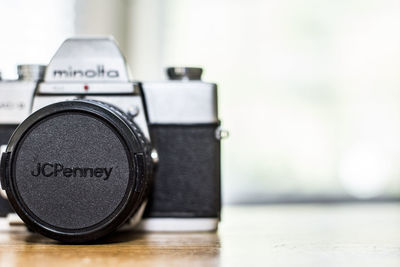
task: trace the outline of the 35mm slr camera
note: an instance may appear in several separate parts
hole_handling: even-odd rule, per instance
[[[0,142],[7,145],[3,149],[0,172],[1,184],[13,209],[29,228],[46,236],[65,242],[85,242],[102,237],[125,225],[135,225],[138,229],[152,231],[211,231],[217,228],[221,210],[220,185],[220,140],[222,136],[217,108],[217,89],[216,84],[201,82],[202,70],[197,68],[168,68],[169,81],[157,82],[140,82],[130,81],[125,61],[115,42],[110,38],[71,38],[63,43],[47,67],[42,80],[41,71],[35,71],[38,75],[24,86],[24,81],[0,82],[0,97],[0,112]],[[16,93],[14,87],[25,88]],[[20,115],[16,116],[18,107],[22,110]]]

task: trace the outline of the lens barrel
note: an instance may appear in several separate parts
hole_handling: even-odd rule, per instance
[[[139,213],[146,200],[152,175],[151,145],[130,117],[115,107],[101,102],[85,100],[74,100],[53,104],[43,108],[32,114],[16,129],[2,158],[2,165],[0,171],[2,186],[6,191],[10,202],[15,210],[29,228],[51,238],[65,242],[79,243],[91,241],[102,237],[112,232],[125,223],[133,216]]]

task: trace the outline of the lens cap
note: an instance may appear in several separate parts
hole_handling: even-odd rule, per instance
[[[14,209],[30,228],[52,238],[67,242],[84,242],[96,239],[113,231],[133,215],[143,202],[149,173],[146,162],[148,148],[141,132],[119,112],[103,103],[77,100],[57,103],[46,107],[34,113],[19,126],[10,141],[2,163],[2,184]]]

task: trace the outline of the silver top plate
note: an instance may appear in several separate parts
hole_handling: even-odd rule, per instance
[[[31,105],[32,99],[36,85],[36,82],[26,81],[2,81],[0,84],[0,124],[18,124],[22,122],[30,113],[31,109]]]
[[[217,91],[217,85],[200,81],[167,81],[165,82],[143,82],[143,89],[148,110],[149,121],[153,124],[199,124],[218,123]]]

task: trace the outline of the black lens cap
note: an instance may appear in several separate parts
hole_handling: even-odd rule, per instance
[[[3,184],[11,203],[17,213],[30,228],[46,236],[65,242],[85,242],[99,238],[113,231],[130,218],[144,201],[148,176],[145,167],[149,164],[145,163],[147,150],[142,135],[122,114],[102,103],[77,100],[53,104],[39,110],[26,119],[17,129],[11,139],[2,161]]]

